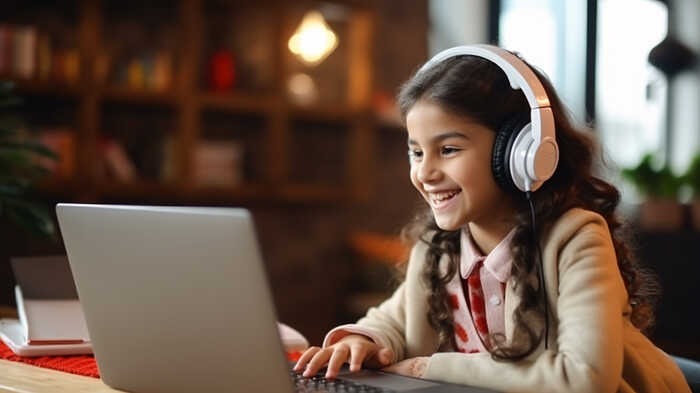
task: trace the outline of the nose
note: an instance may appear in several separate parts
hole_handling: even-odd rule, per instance
[[[433,159],[432,159],[426,155],[421,162],[416,164],[418,166],[416,176],[418,180],[422,183],[432,183],[440,180],[441,172]]]

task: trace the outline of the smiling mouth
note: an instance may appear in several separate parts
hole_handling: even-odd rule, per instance
[[[457,195],[461,193],[461,190],[453,190],[449,191],[435,193],[429,193],[429,198],[431,203],[434,208],[438,209],[446,207]]]

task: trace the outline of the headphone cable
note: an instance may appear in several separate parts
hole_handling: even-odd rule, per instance
[[[545,319],[545,350],[548,349],[549,322],[548,309],[548,297],[544,280],[543,261],[541,248],[537,236],[535,213],[534,205],[532,199],[532,191],[527,191],[525,194],[530,207],[532,231],[533,242],[537,249],[539,258],[538,271],[539,269],[540,286],[543,298]]]

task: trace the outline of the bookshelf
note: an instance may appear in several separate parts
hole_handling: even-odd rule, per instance
[[[32,129],[61,128],[73,132],[72,151],[65,153],[73,163],[70,175],[54,176],[41,185],[46,193],[81,202],[112,201],[154,201],[180,203],[330,203],[366,200],[370,195],[375,122],[371,110],[372,74],[372,44],[375,14],[371,2],[342,0],[328,2],[263,0],[254,7],[243,2],[216,0],[189,0],[144,2],[107,0],[76,0],[57,3],[38,1],[30,6],[12,5],[0,19],[0,33],[32,27],[36,44],[35,70],[28,74],[0,64],[0,79],[16,81],[18,94],[24,98],[24,116]],[[339,36],[339,45],[325,61],[316,67],[305,66],[290,53],[286,43],[306,10],[333,5],[329,23]],[[236,157],[220,158],[241,172],[227,180],[213,183],[202,180],[202,163],[211,158],[200,142],[224,146],[237,145],[240,151]],[[211,79],[215,53],[226,50],[234,59],[235,85],[224,89],[212,89]],[[312,104],[295,101],[289,93],[288,80],[297,73],[308,74],[317,85],[318,97]],[[115,141],[134,170],[108,168],[112,159],[104,141]],[[62,68],[63,74],[47,70],[42,61]],[[50,42],[53,56],[47,61],[44,42]]]

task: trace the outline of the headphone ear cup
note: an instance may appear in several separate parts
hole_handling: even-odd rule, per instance
[[[530,119],[524,116],[520,117],[517,116],[505,122],[498,130],[495,135],[492,156],[492,171],[495,181],[504,191],[512,193],[518,193],[519,191],[512,178],[510,167],[510,157],[513,144],[517,136],[528,123]]]

